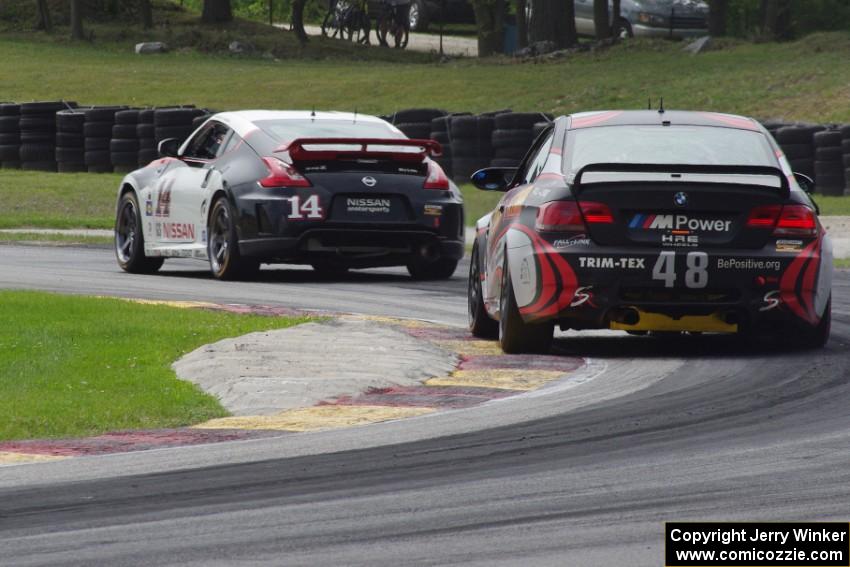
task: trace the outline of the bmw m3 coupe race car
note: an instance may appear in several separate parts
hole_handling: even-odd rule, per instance
[[[555,323],[562,329],[617,329],[639,334],[661,332],[777,333],[792,343],[807,347],[823,346],[829,337],[831,311],[832,245],[817,217],[817,207],[803,188],[812,180],[793,173],[779,146],[762,126],[750,118],[715,113],[658,110],[593,112],[557,118],[537,139],[517,169],[486,168],[472,175],[477,188],[505,192],[496,209],[478,221],[469,274],[468,297],[470,330],[475,336],[498,338],[505,352],[536,352],[549,350]]]
[[[158,270],[166,257],[188,257],[208,260],[213,277],[223,279],[246,278],[256,273],[261,263],[305,263],[324,273],[337,274],[351,268],[405,265],[414,278],[450,278],[464,252],[462,195],[432,158],[442,152],[439,144],[430,140],[411,140],[391,124],[372,116],[328,112],[241,111],[215,114],[180,145],[176,139],[163,140],[159,147],[161,158],[123,178],[119,189],[115,229],[115,248],[119,266],[129,272],[149,273]]]

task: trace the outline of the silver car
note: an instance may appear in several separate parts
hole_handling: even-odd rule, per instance
[[[621,37],[663,37],[684,38],[708,35],[708,6],[705,2],[697,0],[621,0],[621,18],[618,28]],[[593,0],[575,0],[575,19],[577,31],[581,35],[595,35],[593,11]],[[612,6],[609,1],[609,11]]]

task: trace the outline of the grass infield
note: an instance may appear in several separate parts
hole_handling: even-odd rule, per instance
[[[0,416],[0,440],[84,436],[122,429],[178,427],[228,415],[217,401],[191,384],[177,379],[169,365],[182,355],[204,344],[256,331],[283,328],[303,322],[308,318],[274,318],[139,304],[117,299],[78,297],[34,292],[0,291]]]

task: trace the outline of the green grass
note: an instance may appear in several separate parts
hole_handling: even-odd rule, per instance
[[[30,227],[51,228],[112,228],[118,187],[122,176],[114,174],[54,174],[31,171],[0,170],[0,228]]]
[[[850,269],[850,258],[834,258],[834,267],[841,269]]]
[[[820,209],[821,215],[839,215],[843,216],[850,215],[850,196],[821,196],[815,195],[814,200]]]
[[[201,392],[192,384],[177,379],[169,365],[182,355],[204,344],[250,332],[290,326],[307,320],[303,318],[273,318],[138,304],[116,299],[75,297],[33,292],[0,291],[0,416],[0,440],[89,435],[124,428],[155,428],[184,426],[227,414],[214,398]]]
[[[603,108],[642,108],[648,96],[664,96],[667,108],[691,108],[822,122],[850,120],[850,105],[846,104],[850,67],[850,32],[815,34],[796,42],[753,44],[727,41],[722,49],[695,56],[682,52],[681,44],[658,40],[629,41],[610,49],[537,64],[524,63],[505,58],[410,65],[384,61],[316,60],[286,59],[279,61],[203,55],[194,51],[152,56],[136,56],[129,47],[133,39],[99,44],[59,43],[31,39],[36,35],[12,34],[0,38],[0,76],[4,76],[3,97],[14,101],[63,97],[83,103],[157,105],[189,102],[218,109],[279,108],[356,109],[368,113],[385,113],[406,107],[424,106],[476,112],[511,106],[514,110],[562,113]],[[382,50],[373,48],[363,51],[369,59]]]
[[[8,233],[0,232],[0,242],[39,245],[46,244],[53,245],[107,247],[113,245],[113,238],[105,236],[88,236],[61,234],[50,234],[30,232],[20,233]]]

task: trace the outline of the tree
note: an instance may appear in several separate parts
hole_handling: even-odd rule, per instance
[[[504,28],[505,0],[473,0],[473,8],[475,15],[478,37],[478,53],[480,57],[492,55],[503,51]]]
[[[527,10],[528,0],[517,0],[516,13],[517,41],[517,48],[523,48],[528,46],[528,31]]]
[[[594,0],[594,22],[596,38],[599,40],[604,40],[611,37],[611,28],[608,7],[608,0]]]
[[[52,30],[52,20],[47,0],[37,0],[37,5],[39,16],[39,20],[36,27],[50,33]]]
[[[611,28],[612,32],[612,36],[615,38],[619,38],[620,34],[621,6],[621,0],[613,0],[612,3],[611,20],[612,24]]]
[[[292,3],[291,27],[300,43],[304,46],[308,41],[308,37],[304,28],[303,17],[306,0],[294,0]]]
[[[153,27],[153,22],[152,9],[150,0],[139,0],[139,7],[142,23],[143,29],[149,29]]]
[[[529,22],[529,42],[551,41],[559,48],[569,47],[577,44],[577,35],[575,25],[575,15],[574,0],[531,0],[531,22]]]
[[[769,38],[776,40],[789,38],[791,34],[790,22],[791,6],[791,0],[761,0],[761,12],[763,17],[762,24],[762,34]]]
[[[82,11],[83,11],[82,0],[70,0],[70,11],[71,33],[72,40],[83,40],[84,38],[83,22]]]
[[[220,23],[229,22],[233,20],[231,5],[230,0],[204,0],[201,20],[205,23]]]
[[[726,36],[726,24],[728,3],[727,0],[711,0],[709,8],[709,34],[712,36]]]

